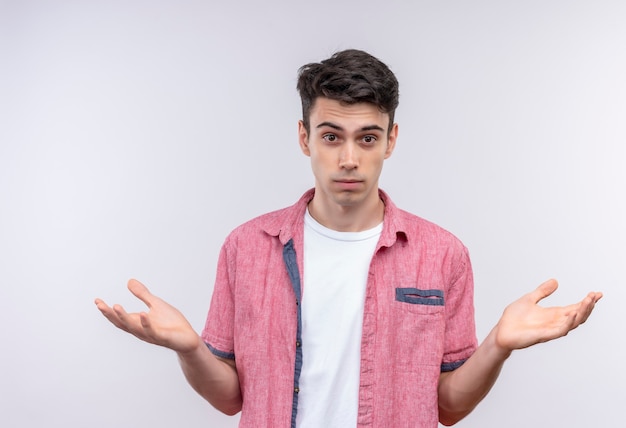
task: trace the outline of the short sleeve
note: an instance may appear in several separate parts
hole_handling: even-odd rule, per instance
[[[227,240],[221,249],[218,261],[216,278],[213,293],[207,318],[201,337],[211,351],[217,356],[224,358],[234,359],[234,327],[235,311],[233,285],[235,272],[232,268],[233,264]]]
[[[446,320],[444,350],[444,354],[441,371],[450,371],[457,368],[474,353],[477,347],[474,307],[474,291],[473,274],[469,255],[467,250],[464,246],[460,255],[452,276],[446,299]]]

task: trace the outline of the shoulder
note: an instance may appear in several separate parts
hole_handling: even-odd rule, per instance
[[[406,231],[409,237],[413,236],[414,237],[421,241],[428,241],[446,243],[450,245],[465,247],[461,241],[455,234],[433,222],[411,213],[403,210],[398,210],[400,218],[405,226]]]
[[[386,206],[385,219],[388,234],[393,237],[401,235],[408,244],[423,246],[451,247],[466,252],[465,247],[459,238],[446,229],[431,221],[425,219],[419,216],[397,207],[386,194],[382,193]]]
[[[229,235],[229,238],[247,236],[251,234],[253,235],[262,232],[270,235],[274,235],[278,234],[272,232],[280,229],[285,220],[293,210],[293,207],[286,207],[257,216],[245,222],[233,229]]]
[[[278,237],[280,241],[284,244],[292,238],[296,234],[302,232],[304,215],[308,203],[312,198],[314,193],[313,189],[309,189],[294,205],[263,214],[244,223],[233,230],[226,240],[237,240],[243,238],[251,238],[260,236],[271,237]]]
[[[397,222],[402,225],[403,235],[403,241],[401,245],[402,256],[412,260],[418,260],[422,266],[429,266],[433,269],[442,272],[446,272],[446,284],[454,284],[467,273],[471,274],[471,263],[468,249],[458,237],[446,229],[428,220],[403,210],[397,210]]]

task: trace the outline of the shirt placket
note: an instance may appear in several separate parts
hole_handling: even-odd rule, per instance
[[[375,283],[376,279],[374,265],[376,256],[374,256],[370,265],[364,305],[364,309],[361,344],[360,379],[359,390],[359,399],[357,421],[357,426],[370,426],[373,424],[374,402],[375,376],[375,344],[376,324],[377,322],[375,309],[376,305],[376,290]]]

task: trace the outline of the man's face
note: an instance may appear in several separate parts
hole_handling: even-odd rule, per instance
[[[299,142],[303,153],[311,158],[316,190],[315,198],[325,206],[335,205],[344,209],[358,208],[378,201],[378,181],[384,160],[390,156],[395,146],[398,125],[394,124],[389,132],[389,115],[379,111],[375,105],[367,103],[347,105],[331,99],[321,97],[316,99],[309,118],[310,130],[307,131],[301,120],[299,124]]]

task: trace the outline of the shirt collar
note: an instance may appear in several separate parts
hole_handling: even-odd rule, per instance
[[[289,207],[275,212],[265,216],[265,220],[261,227],[269,235],[278,237],[283,245],[293,238],[297,231],[303,230],[304,216],[308,204],[313,198],[315,190],[310,188],[295,204]],[[389,197],[383,190],[379,189],[379,195],[385,206],[383,222],[383,229],[379,242],[378,247],[390,247],[399,239],[407,241],[407,231],[406,218],[402,215],[402,210],[398,209]]]

